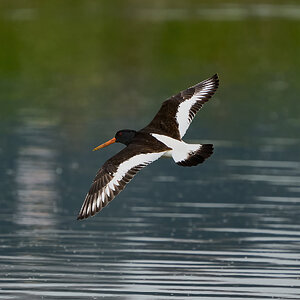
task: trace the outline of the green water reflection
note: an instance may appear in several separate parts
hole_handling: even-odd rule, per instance
[[[1,1],[0,35],[3,42],[0,49],[1,103],[1,118],[14,116],[20,107],[41,107],[58,113],[62,119],[66,118],[66,111],[71,111],[77,118],[79,114],[83,120],[105,115],[122,115],[125,107],[131,106],[125,112],[135,117],[141,112],[149,114],[156,109],[164,97],[218,72],[222,83],[218,97],[221,103],[214,111],[214,122],[233,120],[227,126],[233,126],[237,110],[246,114],[247,121],[251,118],[267,119],[289,117],[297,123],[299,108],[297,96],[299,88],[299,70],[300,14],[298,5],[288,5],[284,2],[240,5],[223,1],[207,4],[195,1],[176,2],[160,1],[141,3],[134,1],[52,1],[43,2]]]

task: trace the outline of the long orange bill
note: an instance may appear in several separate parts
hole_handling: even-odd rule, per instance
[[[116,138],[112,138],[112,139],[104,143],[93,149],[93,151],[95,151],[105,147],[116,142]]]

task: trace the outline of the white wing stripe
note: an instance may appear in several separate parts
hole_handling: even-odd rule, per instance
[[[176,115],[176,120],[178,124],[178,129],[181,137],[183,137],[187,130],[189,126],[191,121],[189,117],[190,110],[195,103],[199,100],[203,99],[207,96],[208,92],[212,91],[215,87],[215,82],[211,80],[210,80],[206,82],[204,87],[190,98],[191,99],[187,99],[178,106],[178,109]]]
[[[115,185],[111,182],[110,183],[109,181],[108,186],[112,191],[115,191]]]
[[[105,189],[106,195],[109,196],[110,194],[110,190],[108,184]]]
[[[97,201],[97,208],[99,209],[100,208],[101,200],[100,194],[98,194]]]
[[[104,204],[105,200],[105,195],[104,188],[101,194],[102,201]],[[99,194],[99,196],[100,196],[100,195]]]
[[[93,201],[92,208],[92,212],[96,211],[95,210],[96,203],[97,202]]]
[[[178,106],[178,110],[176,114],[176,118],[178,125],[178,129],[181,137],[184,135],[188,128],[190,123],[189,120],[189,112],[191,107],[196,103],[198,99],[196,98],[199,98],[194,96],[191,98],[183,102]]]
[[[110,190],[111,190],[115,191],[116,187],[129,170],[140,165],[141,165],[145,166],[154,161],[160,158],[165,152],[166,151],[163,152],[155,153],[139,154],[134,156],[120,164],[112,179],[107,185],[103,187],[102,192],[100,192],[98,196],[96,201],[92,204],[93,212],[94,210],[94,203],[97,203],[97,209],[98,207],[99,209],[101,200],[104,204],[105,202],[105,196],[110,196]],[[90,209],[90,204],[88,207],[87,213],[87,215]]]

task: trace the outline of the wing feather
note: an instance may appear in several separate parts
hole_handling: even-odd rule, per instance
[[[164,101],[160,109],[150,124],[141,130],[142,132],[164,134],[179,140],[183,137],[196,114],[203,105],[206,102],[213,96],[218,87],[219,83],[218,75],[216,73],[215,75],[179,93]]]
[[[117,196],[140,170],[152,162],[160,158],[166,151],[158,152],[145,152],[141,146],[137,145],[129,145],[106,162],[99,171],[98,171],[89,191],[86,196],[80,211],[78,215],[77,219],[83,219],[94,215],[107,205],[112,200]]]

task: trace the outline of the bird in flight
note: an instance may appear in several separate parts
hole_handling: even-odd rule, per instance
[[[143,168],[163,156],[172,157],[178,166],[196,166],[213,154],[213,144],[187,144],[182,139],[196,114],[201,107],[213,96],[219,85],[219,80],[217,74],[215,75],[175,95],[163,102],[162,106],[149,125],[138,131],[126,129],[118,131],[114,138],[99,146],[93,149],[98,150],[116,142],[124,144],[125,148],[105,162],[103,166],[98,171],[88,192],[78,215],[77,219],[84,219],[94,215],[101,210],[120,193],[136,174]]]

